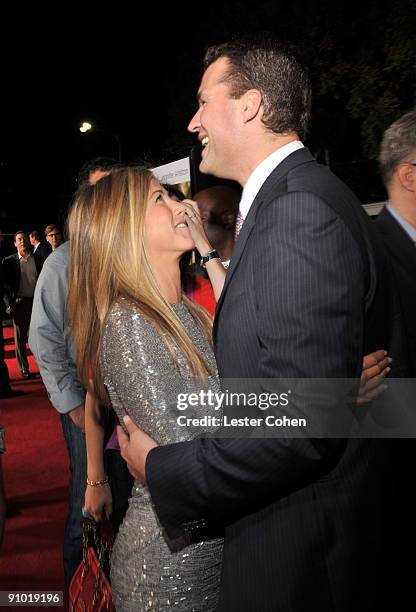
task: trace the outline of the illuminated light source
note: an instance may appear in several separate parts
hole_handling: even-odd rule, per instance
[[[110,136],[115,140],[117,144],[118,156],[118,161],[122,161],[122,151],[121,140],[118,134],[100,128],[87,121],[83,121],[79,128],[81,133],[85,133],[91,130],[95,132],[100,132],[106,134]]]
[[[84,121],[79,128],[80,132],[84,133],[92,129],[92,127],[93,127],[91,123]]]

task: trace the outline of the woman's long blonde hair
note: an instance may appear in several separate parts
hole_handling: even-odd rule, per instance
[[[162,295],[156,282],[146,251],[144,239],[144,224],[149,188],[153,177],[150,171],[136,167],[116,168],[93,186],[81,187],[75,197],[67,222],[70,241],[69,285],[67,307],[76,354],[81,383],[88,389],[88,371],[91,370],[95,393],[102,403],[108,403],[108,397],[102,379],[99,360],[101,338],[106,317],[114,301],[120,296],[129,299],[154,326],[174,356],[173,345],[176,344],[185,357],[193,374],[204,379],[210,374],[209,368],[195,347],[169,303]],[[206,312],[183,295],[183,300],[196,320],[200,322],[207,338],[211,342],[211,321]]]

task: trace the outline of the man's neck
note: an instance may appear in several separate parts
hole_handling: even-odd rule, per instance
[[[27,259],[30,255],[30,251],[28,251],[25,249],[21,250],[18,250],[18,253],[22,258]]]
[[[414,197],[399,197],[396,192],[389,193],[389,198],[391,205],[399,215],[415,228],[416,228],[416,202]]]
[[[297,134],[292,133],[292,134],[286,136],[274,134],[263,134],[256,140],[247,143],[247,146],[244,166],[242,166],[241,173],[239,181],[243,188],[250,176],[259,165],[270,155],[282,147],[294,141],[299,139]]]

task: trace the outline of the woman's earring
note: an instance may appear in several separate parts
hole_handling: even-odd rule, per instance
[[[191,253],[190,264],[188,265],[194,265],[196,260],[195,259],[195,250],[192,250]]]

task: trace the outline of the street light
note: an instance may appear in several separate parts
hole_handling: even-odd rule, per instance
[[[122,160],[122,152],[121,141],[120,137],[116,134],[107,130],[102,129],[95,126],[89,122],[85,121],[80,125],[79,129],[81,133],[86,133],[92,130],[110,135],[115,139],[117,143],[118,153],[118,161],[121,162]]]
[[[86,133],[88,131],[92,129],[92,124],[88,122],[83,122],[79,129],[82,133]]]

